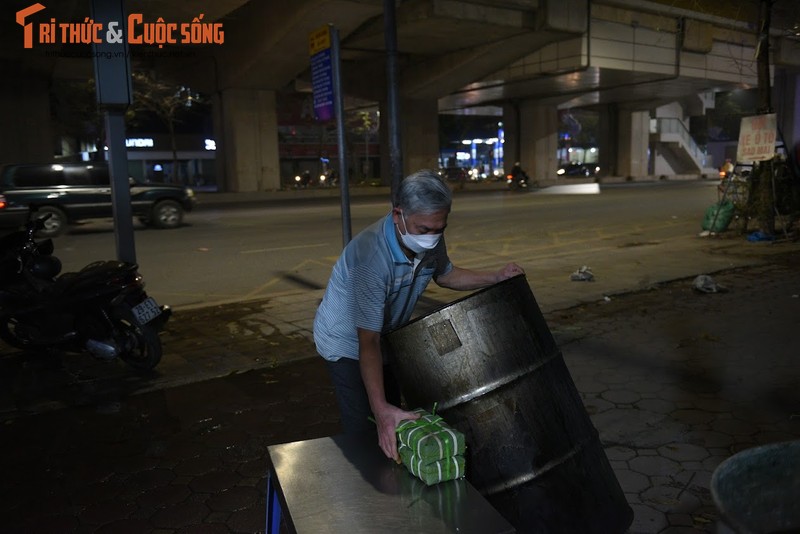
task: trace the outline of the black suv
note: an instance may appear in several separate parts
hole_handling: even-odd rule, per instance
[[[30,208],[37,208],[39,216],[47,213],[51,215],[38,235],[50,237],[63,233],[69,224],[83,219],[112,217],[112,201],[108,165],[104,162],[94,163],[63,163],[28,165],[7,165],[0,172],[0,225],[8,227],[24,223]],[[194,193],[190,188],[171,184],[137,183],[131,180],[130,192],[133,215],[145,224],[158,228],[174,228],[180,226],[185,212],[191,211],[197,205]]]

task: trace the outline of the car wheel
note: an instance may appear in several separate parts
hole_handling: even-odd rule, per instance
[[[172,200],[162,200],[153,207],[153,213],[150,219],[151,224],[157,228],[177,228],[182,224],[183,216],[183,209],[180,204]]]
[[[35,217],[41,218],[48,214],[50,215],[44,222],[43,228],[37,232],[37,236],[42,237],[54,237],[64,233],[68,225],[68,219],[66,213],[59,208],[52,206],[43,206],[38,208]]]

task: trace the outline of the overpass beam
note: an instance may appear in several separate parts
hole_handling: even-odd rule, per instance
[[[275,90],[225,89],[220,96],[215,97],[215,137],[223,142],[217,144],[216,158],[217,174],[226,191],[239,192],[267,191],[281,189],[278,138],[278,127]]]

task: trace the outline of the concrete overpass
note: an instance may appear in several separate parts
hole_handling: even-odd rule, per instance
[[[554,174],[559,110],[594,105],[602,114],[601,167],[616,175],[637,177],[653,173],[650,147],[663,147],[662,165],[702,172],[703,163],[684,157],[690,140],[651,131],[651,117],[671,118],[687,124],[689,115],[701,115],[713,102],[713,92],[757,85],[755,64],[757,0],[741,0],[722,3],[711,0],[404,0],[396,3],[404,164],[407,170],[437,165],[438,112],[481,112],[487,108],[501,109],[506,131],[505,160],[518,160],[538,177]],[[157,70],[214,97],[219,163],[228,190],[245,192],[279,187],[276,93],[293,87],[307,87],[309,65],[307,39],[310,31],[330,22],[338,29],[342,42],[345,95],[385,105],[386,93],[382,0],[232,0],[191,2],[131,0],[126,3],[128,13],[142,13],[145,21],[189,22],[202,12],[204,21],[221,21],[225,32],[224,45],[169,45],[136,49],[161,53],[134,58],[134,68]],[[22,27],[13,21],[13,13],[32,4],[26,0],[12,0],[0,27],[1,59],[7,82],[0,90],[0,107],[8,120],[0,138],[0,161],[50,157],[48,84],[53,77],[85,79],[93,74],[91,60],[43,53],[45,46],[26,51],[21,47]],[[772,60],[785,98],[776,103],[785,134],[796,140],[799,125],[797,73],[800,68],[796,10],[792,0],[777,0],[773,11]],[[57,19],[81,21],[89,14],[89,0],[61,0],[30,18],[35,23]]]

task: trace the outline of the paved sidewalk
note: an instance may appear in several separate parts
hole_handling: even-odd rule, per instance
[[[2,357],[0,403],[3,488],[0,492],[0,532],[91,532],[106,533],[263,532],[265,452],[267,445],[336,434],[339,430],[337,410],[325,370],[309,342],[310,322],[321,291],[299,291],[259,301],[177,312],[164,335],[165,358],[153,376],[137,376],[123,365],[100,363],[81,357],[28,359],[13,353]],[[693,255],[671,258],[669,271],[640,290],[629,269],[603,273],[615,283],[572,282],[569,298],[548,294],[546,282],[529,280],[557,342],[635,516],[630,533],[714,532],[717,515],[709,490],[711,473],[721,461],[746,447],[800,438],[800,373],[797,331],[800,321],[800,243],[752,244],[752,253],[726,270],[714,259]],[[689,272],[711,274],[728,291],[709,295],[693,291]],[[449,292],[430,291],[418,312],[424,313],[452,298]],[[627,284],[635,292],[614,290]]]

